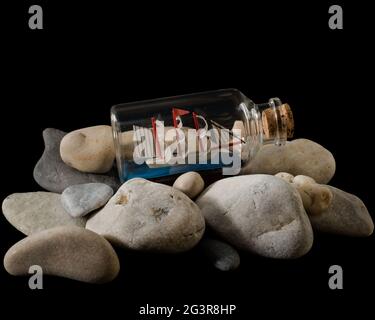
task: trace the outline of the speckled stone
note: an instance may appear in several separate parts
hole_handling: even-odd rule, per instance
[[[188,250],[195,246],[201,238],[205,229],[204,219],[197,205],[183,193],[176,189],[169,186],[148,181],[144,179],[137,178],[128,181],[121,186],[117,192],[109,201],[105,207],[89,218],[85,227],[102,235],[112,243],[119,246],[131,249],[156,251],[157,252],[180,252]]]

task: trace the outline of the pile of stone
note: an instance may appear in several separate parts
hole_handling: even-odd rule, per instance
[[[27,236],[8,250],[4,259],[4,267],[11,275],[28,275],[29,266],[40,265],[44,273],[92,283],[103,283],[113,280],[120,271],[120,263],[113,246],[118,250],[139,250],[166,253],[184,252],[196,246],[219,270],[234,270],[241,264],[237,249],[270,258],[293,259],[305,255],[313,245],[313,230],[348,236],[363,237],[371,235],[374,227],[371,217],[362,201],[357,197],[327,184],[335,173],[335,160],[330,152],[315,142],[305,139],[296,139],[281,147],[270,145],[263,146],[254,161],[242,169],[241,175],[222,179],[205,188],[203,178],[196,172],[189,172],[177,177],[173,187],[139,178],[132,179],[121,185],[113,169],[115,156],[110,126],[97,126],[74,131],[67,134],[56,129],[46,129],[43,133],[45,150],[34,170],[34,177],[37,183],[47,191],[11,194],[3,201],[2,210],[5,217],[12,225]],[[204,235],[207,226],[216,234],[216,240]]]

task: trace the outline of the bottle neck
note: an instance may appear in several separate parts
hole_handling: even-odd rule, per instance
[[[269,144],[279,145],[284,145],[288,138],[292,137],[294,128],[293,115],[288,104],[284,104],[277,98],[272,98],[267,103],[255,104],[250,100],[247,102],[247,106],[243,108],[247,121],[245,121],[245,130],[247,138],[246,137],[245,151],[248,155],[248,159],[253,159],[262,145]]]
[[[290,108],[288,104],[283,104],[280,99],[276,98],[272,98],[266,103],[256,104],[254,108],[256,110],[257,116],[258,127],[260,128],[261,144],[267,144],[284,145],[287,140],[287,138],[291,138],[293,135],[294,123],[293,119],[293,115]]]

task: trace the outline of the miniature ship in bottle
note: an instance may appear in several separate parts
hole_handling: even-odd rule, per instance
[[[252,160],[261,146],[270,143],[281,145],[292,135],[294,126],[292,113],[288,104],[282,104],[278,98],[272,98],[267,103],[256,104],[239,91],[235,89],[220,90],[121,104],[113,106],[111,110],[111,117],[116,153],[116,159],[119,175],[122,182],[135,177],[150,179],[173,176],[189,171],[198,171],[203,172],[220,171],[222,175],[235,175],[240,173],[242,167]]]

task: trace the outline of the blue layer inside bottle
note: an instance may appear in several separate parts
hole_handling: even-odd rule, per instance
[[[168,166],[154,168],[150,168],[147,164],[138,165],[132,161],[125,161],[123,168],[123,180],[125,181],[134,178],[139,177],[147,179],[155,178],[172,175],[179,174],[190,171],[198,171],[219,169],[225,166],[221,163],[217,164],[184,164]]]

